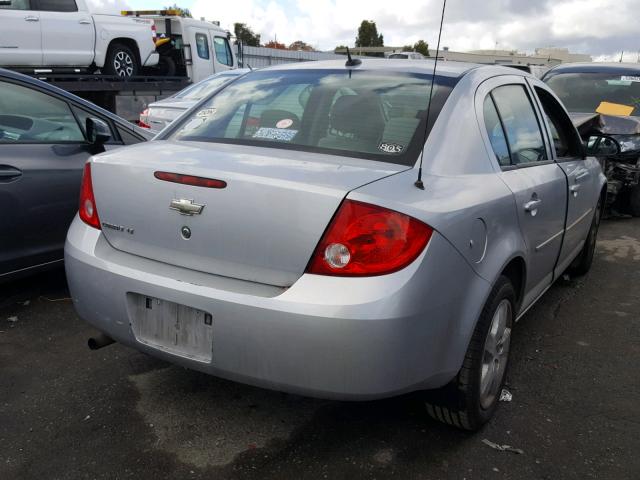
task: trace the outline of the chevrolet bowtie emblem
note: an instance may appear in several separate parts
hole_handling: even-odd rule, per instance
[[[182,199],[173,199],[170,204],[169,209],[177,211],[182,215],[192,216],[201,214],[205,206],[206,205],[197,204],[192,200],[186,199],[180,198]]]

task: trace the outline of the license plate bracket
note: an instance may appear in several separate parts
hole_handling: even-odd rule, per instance
[[[209,313],[192,307],[145,295],[129,293],[129,304],[131,308],[130,321],[134,335],[139,342],[154,348],[179,356],[210,364],[212,360],[213,334],[213,316]]]

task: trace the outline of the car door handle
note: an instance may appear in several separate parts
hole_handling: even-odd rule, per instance
[[[577,196],[581,186],[580,184],[574,184],[569,187],[570,192],[575,196]]]
[[[24,16],[24,20],[28,22],[37,22],[39,21],[39,17],[35,16],[28,15],[30,16]]]
[[[6,182],[21,176],[22,172],[18,169],[8,166],[0,166],[0,182]]]
[[[87,19],[82,19],[77,23],[82,24],[91,24],[91,21]]]
[[[524,204],[524,210],[534,216],[537,214],[537,210],[538,208],[542,203],[543,202],[539,199],[535,199],[528,202]]]

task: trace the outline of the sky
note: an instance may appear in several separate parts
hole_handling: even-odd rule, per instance
[[[625,52],[624,61],[637,61],[640,54],[640,34],[638,30],[638,0],[448,0],[441,44],[453,50],[496,49],[532,52],[535,47],[568,47],[572,52],[590,54],[597,60],[619,59],[621,51]],[[435,49],[442,5],[441,0],[237,0],[230,1],[211,0],[179,0],[177,5],[190,9],[194,17],[220,21],[224,28],[232,30],[234,22],[244,22],[260,35],[263,43],[273,39],[286,44],[300,39],[320,50],[331,50],[338,45],[353,45],[359,24],[364,19],[376,21],[378,32],[384,34],[384,44],[390,46],[403,46],[424,39]],[[157,9],[174,2],[158,0],[88,0],[99,11],[118,11],[124,7],[136,9]]]

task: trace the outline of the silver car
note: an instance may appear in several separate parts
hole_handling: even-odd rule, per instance
[[[150,104],[140,115],[138,124],[142,127],[150,129],[153,133],[161,130],[177,118],[187,110],[228,82],[252,70],[248,69],[234,69],[225,71],[212,75],[201,81],[189,86],[172,96]]]
[[[77,314],[111,338],[143,352],[210,374],[258,386],[319,397],[357,400],[387,397],[427,389],[428,411],[437,419],[464,429],[477,429],[494,414],[505,376],[514,324],[566,269],[585,274],[592,262],[606,180],[596,159],[586,156],[583,144],[562,105],[544,84],[529,74],[506,68],[448,62],[439,64],[434,78],[432,61],[366,60],[352,67],[338,61],[283,65],[249,73],[206,100],[150,143],[96,156],[86,166],[79,213],[68,233],[65,264]]]

